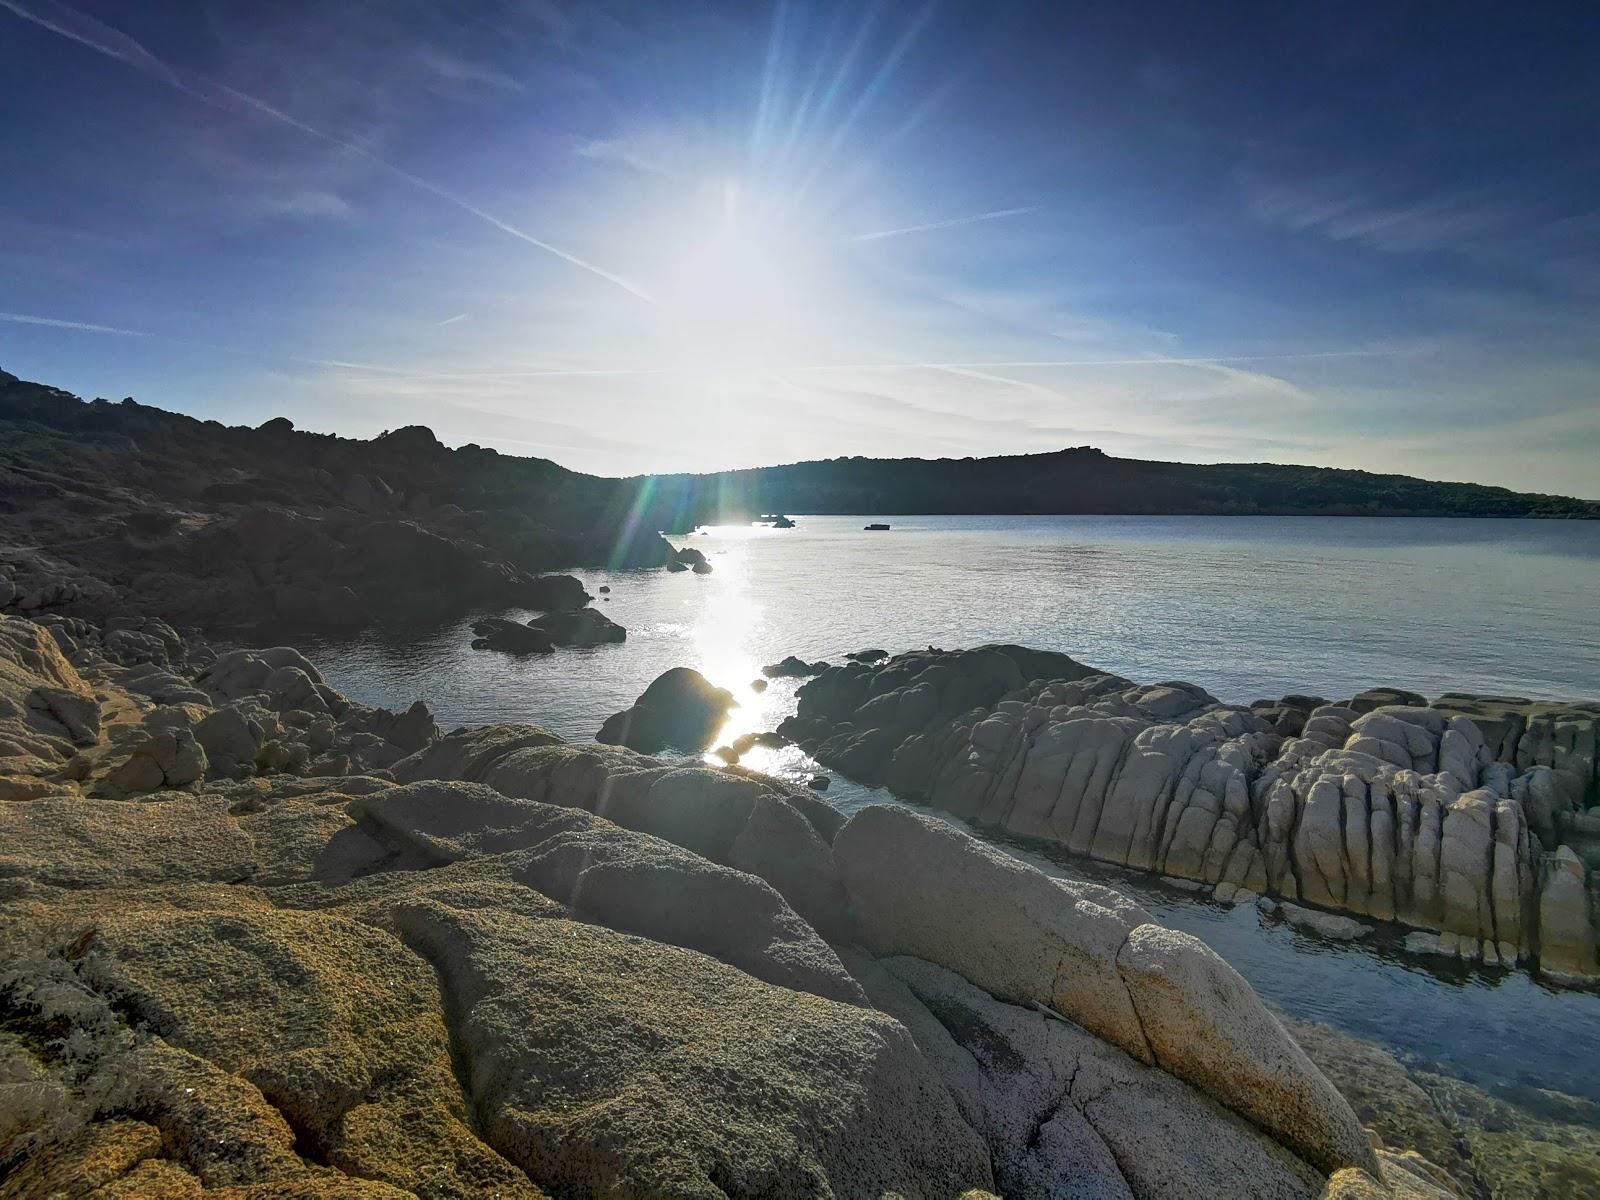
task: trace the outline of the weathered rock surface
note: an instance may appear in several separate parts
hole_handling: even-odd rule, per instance
[[[1348,1165],[1376,1169],[1361,1125],[1236,973],[1197,939],[1155,925],[1150,915],[1110,889],[1055,880],[949,827],[903,809],[873,806],[856,815],[835,838],[834,851],[861,943],[877,955],[913,955],[949,968],[997,998],[1018,1004],[1046,1006],[1129,1055],[1183,1079],[1262,1128],[1326,1172]]]
[[[1338,938],[1359,936],[1335,914],[1347,913],[1438,932],[1460,956],[1505,965],[1538,959],[1552,981],[1600,979],[1594,953],[1598,879],[1568,842],[1600,850],[1583,807],[1594,802],[1600,707],[1447,695],[1431,708],[1415,693],[1375,688],[1342,706],[1294,695],[1244,708],[1224,705],[1191,683],[1134,684],[1067,659],[1003,646],[976,650],[911,652],[874,667],[854,662],[825,672],[800,688],[798,713],[780,728],[820,760],[853,777],[985,825],[1060,843],[1076,854],[1179,878],[1304,901],[1302,922]]]
[[[0,617],[0,730],[17,775],[47,788],[0,804],[0,1193],[14,1195],[287,1197],[478,1196],[971,1196],[1319,1196],[1330,1174],[1381,1196],[1409,1195],[1338,1097],[1225,963],[1105,888],[1072,889],[905,809],[868,809],[849,820],[804,788],[604,746],[573,746],[534,726],[499,726],[440,735],[421,706],[400,715],[351,704],[289,648],[210,655],[197,645],[150,635],[160,661],[81,622],[68,629]],[[200,774],[157,791],[123,798],[107,783],[162,735],[185,734]],[[101,722],[93,745],[50,708],[25,703],[41,685],[92,699]],[[335,750],[365,774],[314,775],[307,758]]]

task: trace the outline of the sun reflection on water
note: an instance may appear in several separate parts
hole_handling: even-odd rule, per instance
[[[710,595],[688,635],[693,649],[694,665],[710,682],[731,692],[737,702],[703,757],[707,762],[720,764],[724,761],[713,752],[744,734],[771,730],[791,705],[795,681],[774,680],[763,690],[751,685],[761,678],[762,661],[754,649],[766,620],[765,608],[752,598],[746,542],[775,534],[768,526],[710,526],[717,548],[712,554],[713,573],[708,577]],[[756,747],[739,761],[757,770],[793,775],[802,773],[798,763],[785,764],[785,751]],[[680,544],[694,544],[699,539],[678,539]]]

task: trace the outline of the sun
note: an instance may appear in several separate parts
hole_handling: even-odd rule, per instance
[[[783,362],[807,320],[805,303],[810,275],[802,232],[783,218],[778,208],[732,179],[707,182],[692,219],[674,233],[675,244],[657,296],[683,359],[708,368],[775,366]]]

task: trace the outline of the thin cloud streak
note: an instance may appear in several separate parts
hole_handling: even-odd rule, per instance
[[[148,337],[153,336],[145,332],[91,323],[49,318],[31,315],[6,312],[0,312],[0,321],[86,332],[91,332],[133,337]]]
[[[253,96],[213,81],[200,81],[207,86],[196,88],[184,82],[171,67],[154,55],[134,39],[63,4],[51,2],[44,8],[50,15],[15,0],[0,0],[0,6],[28,21],[81,44],[152,77],[200,101],[225,110],[232,106],[218,102],[218,92],[254,111],[319,140],[359,156],[417,188],[451,204],[495,228],[613,284],[646,302],[655,303],[654,297],[639,285],[512,225],[442,187],[393,164],[361,146],[307,124]]]
[[[845,244],[869,242],[922,232],[938,230],[1030,214],[1038,211],[1037,205],[1010,208],[886,230],[865,233],[842,239]]]
[[[777,365],[720,368],[712,367],[554,368],[521,371],[437,372],[375,366],[346,362],[328,363],[336,367],[431,379],[483,380],[558,377],[633,377],[717,374],[758,375],[779,371],[787,374],[934,371],[952,373],[1005,369],[1141,366],[1184,366],[1215,367],[1234,363],[1389,357],[1411,352],[1388,349],[1199,357],[1154,357],[1099,359],[873,363]]]
[[[449,326],[455,324],[468,318],[469,313],[463,312],[442,320],[437,323],[439,327]]]

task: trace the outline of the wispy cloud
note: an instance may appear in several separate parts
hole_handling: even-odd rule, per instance
[[[346,370],[369,371],[417,378],[467,380],[557,378],[722,375],[760,376],[776,372],[792,375],[850,373],[900,373],[926,371],[966,374],[982,378],[981,372],[1003,370],[1179,366],[1238,372],[1231,364],[1304,360],[1389,357],[1403,352],[1391,349],[1355,349],[1318,352],[1198,357],[1171,357],[1153,356],[1089,359],[1049,359],[953,361],[924,361],[773,364],[719,367],[713,365],[616,367],[558,366],[508,370],[450,371],[419,370],[347,361],[330,361],[324,364]],[[994,380],[1022,386],[1019,380]]]
[[[452,325],[467,319],[470,313],[462,312],[438,322],[439,327]]]
[[[185,81],[176,71],[129,36],[55,0],[0,0],[0,6],[23,18],[129,66],[203,102],[227,110],[242,107],[365,160],[418,189],[444,201],[503,232],[617,286],[640,299],[654,304],[654,298],[640,285],[508,223],[446,189],[393,164],[365,147],[306,123],[248,93],[208,80]]]
[[[1036,205],[1009,208],[902,227],[859,234],[843,239],[847,243],[861,243],[1002,219],[1034,213],[1039,210]]]
[[[295,191],[287,195],[265,201],[264,206],[267,212],[272,215],[304,220],[321,219],[344,219],[353,216],[353,209],[343,198],[329,191],[308,188]]]
[[[521,92],[525,89],[518,80],[494,68],[447,54],[430,47],[418,49],[416,56],[420,64],[440,81],[448,85],[471,87],[502,92]]]
[[[147,337],[153,335],[140,331],[92,323],[49,318],[26,314],[0,312],[0,320],[13,323],[132,337]]]
[[[1405,198],[1380,198],[1359,180],[1348,176],[1309,183],[1288,183],[1251,179],[1245,185],[1246,202],[1255,217],[1297,232],[1313,232],[1334,241],[1356,242],[1389,253],[1415,253],[1456,248],[1480,238],[1512,228],[1523,214],[1516,206],[1482,195],[1452,194]]]

